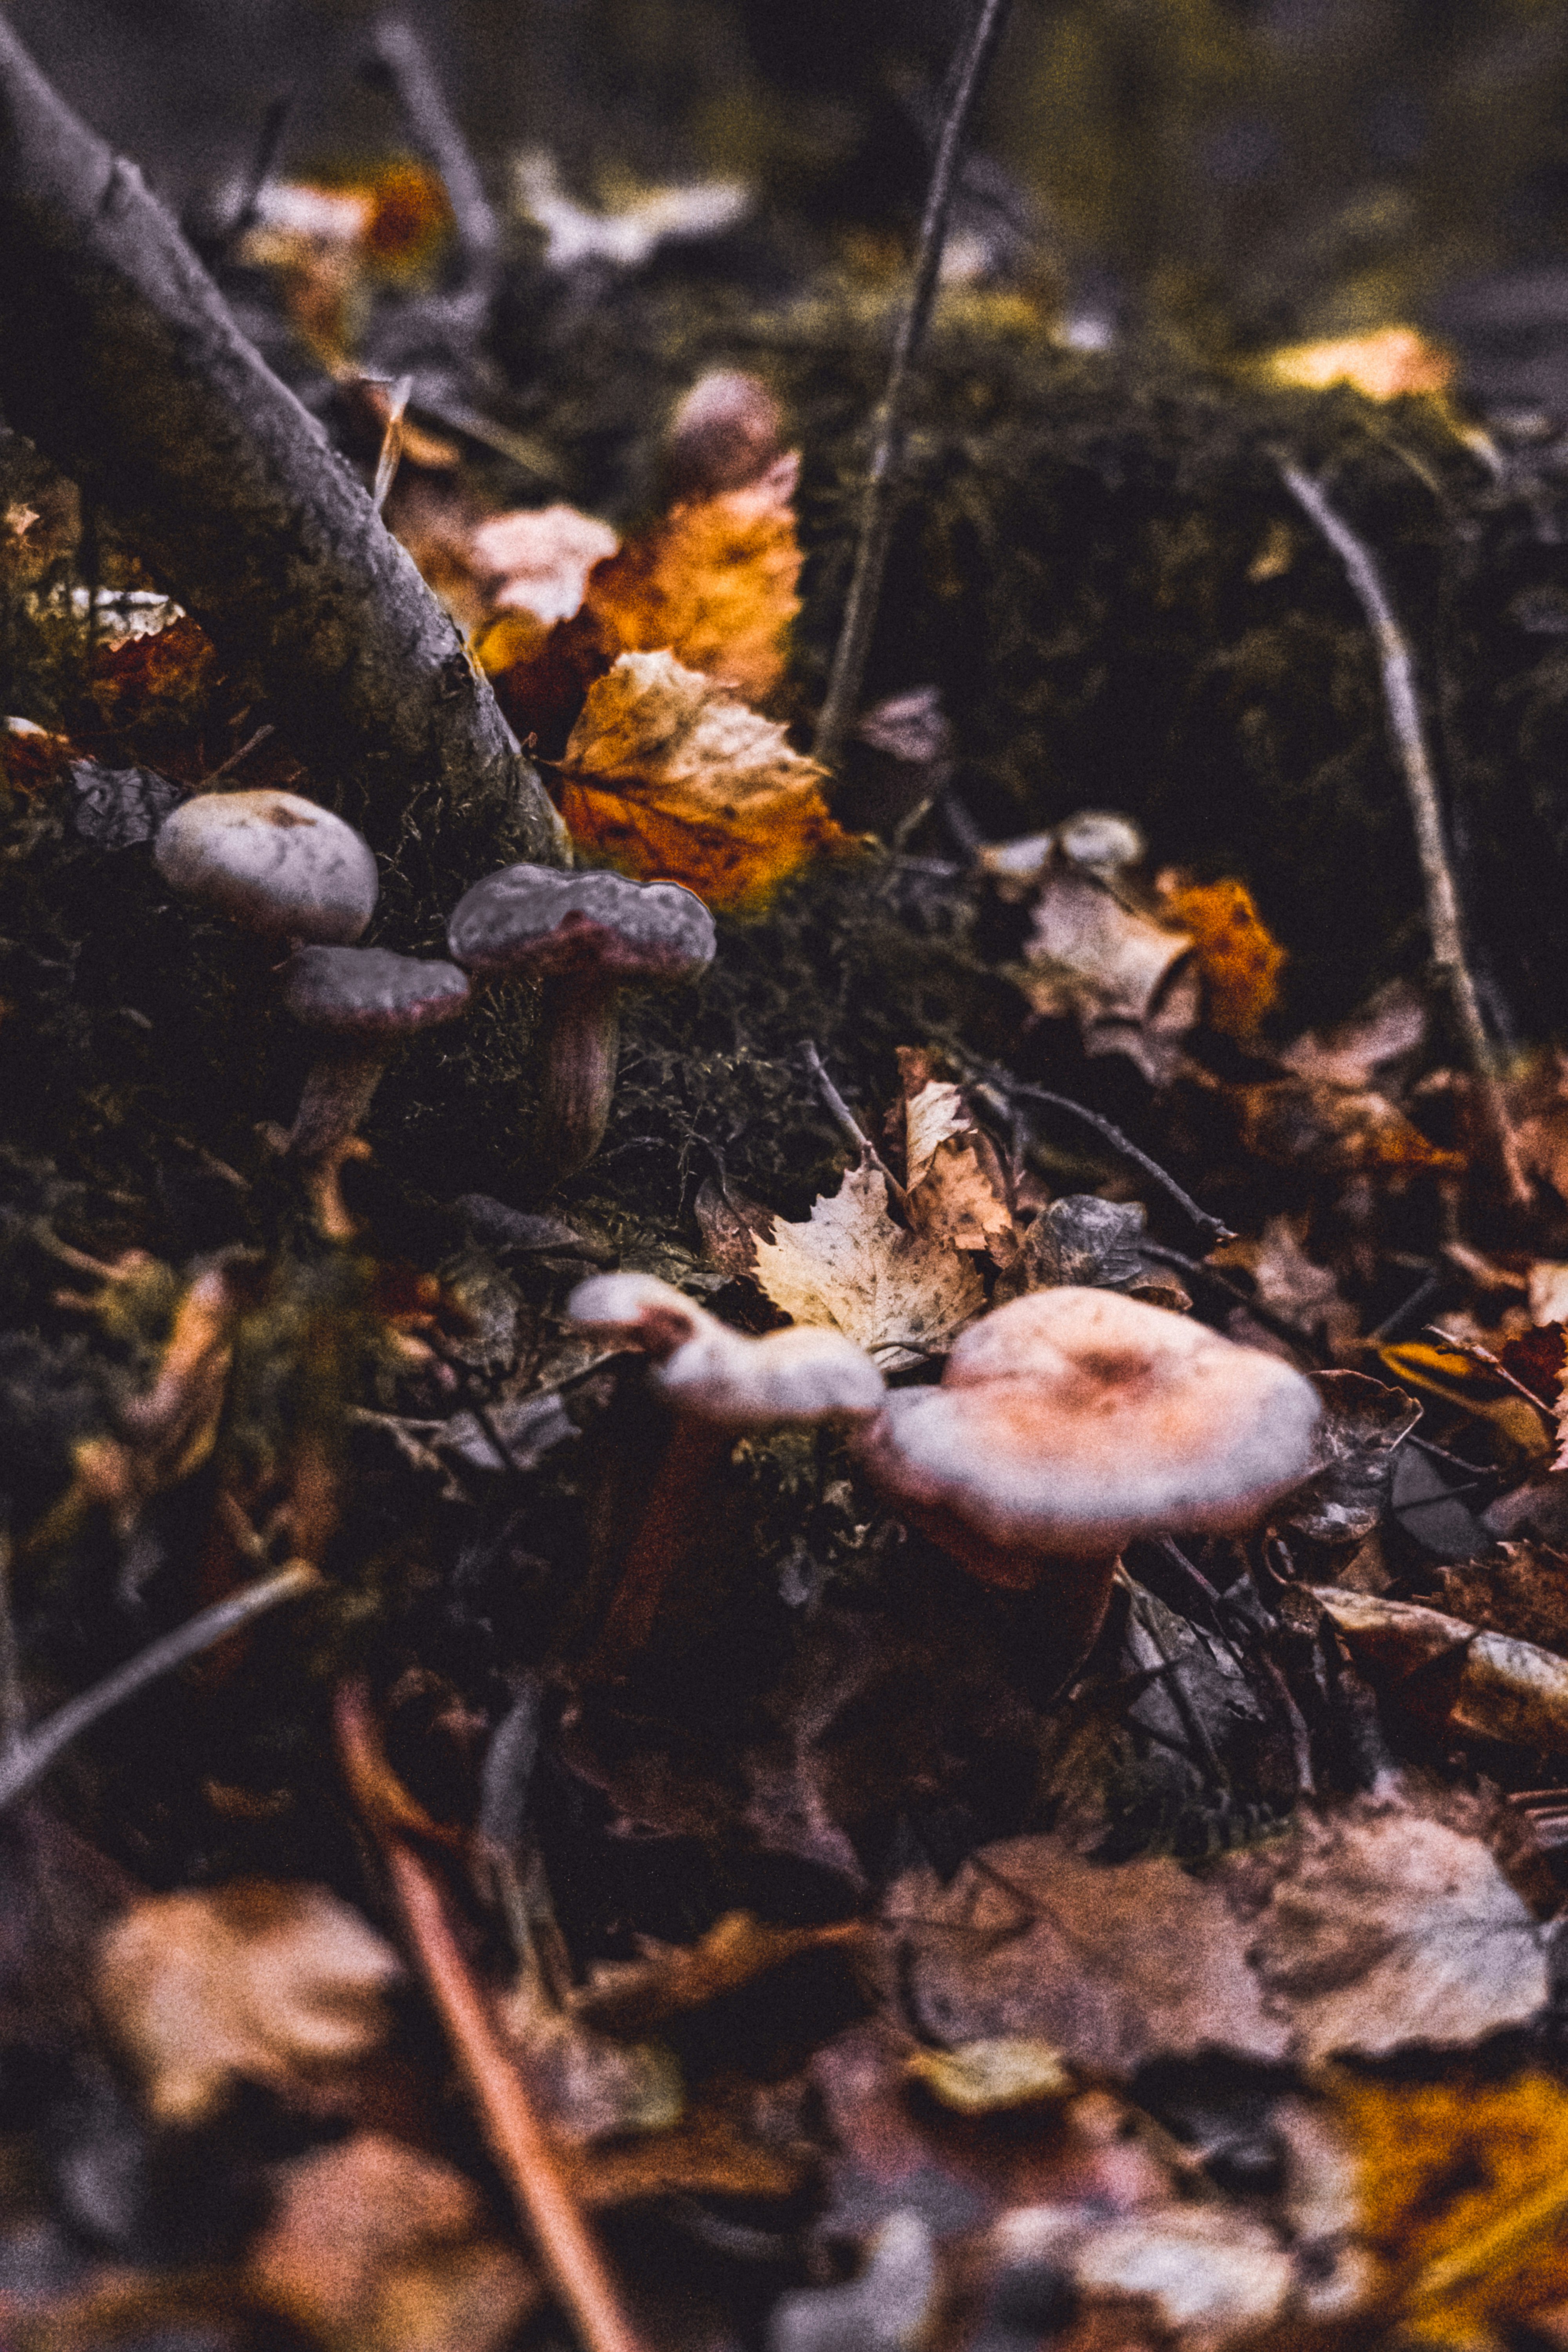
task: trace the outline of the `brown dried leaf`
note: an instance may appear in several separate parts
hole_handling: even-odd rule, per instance
[[[1179,1059],[1183,1042],[1200,1016],[1200,981],[1192,939],[1127,905],[1105,883],[1080,866],[1053,859],[1036,898],[1024,955],[1028,971],[1023,991],[1036,1012],[1045,1017],[1073,1017],[1078,1021],[1086,1051],[1092,1055],[1119,1053],[1129,1056],[1153,1086],[1169,1082]]]
[[[289,2094],[336,2080],[378,2045],[389,2027],[386,1994],[403,1973],[396,1956],[358,1915],[323,1887],[240,1879],[219,1888],[147,1898],[110,1927],[100,1947],[95,1993],[103,2016],[138,2071],[151,2114],[161,2123],[192,2125],[215,2114],[240,2078]]]
[[[581,608],[591,570],[618,551],[617,535],[610,526],[560,501],[544,509],[511,511],[489,517],[471,532],[470,562],[491,614],[521,610],[545,624],[569,619]]]
[[[668,651],[625,654],[593,686],[565,749],[562,811],[573,836],[593,853],[644,878],[669,878],[684,883],[713,905],[727,906],[758,898],[812,857],[851,845],[826,812],[820,790],[823,770],[789,747],[782,727],[756,714],[717,682],[682,667]]]
[[[989,1252],[998,1264],[1012,1263],[1021,1245],[1007,1199],[1005,1179],[994,1147],[972,1118],[958,1086],[923,1076],[924,1057],[899,1050],[906,1090],[902,1106],[908,1208],[912,1225],[924,1235],[957,1249]]]
[[[865,1349],[889,1370],[946,1354],[960,1331],[984,1307],[984,1287],[973,1260],[945,1242],[899,1227],[889,1215],[887,1181],[880,1169],[868,1162],[848,1171],[837,1195],[817,1200],[805,1224],[775,1222],[772,1237],[756,1243],[756,1278],[770,1299],[796,1322],[839,1329]]]
[[[1374,1091],[1348,1088],[1293,1075],[1289,1077],[1220,1089],[1237,1115],[1241,1147],[1252,1156],[1285,1168],[1303,1167],[1326,1173],[1394,1172],[1462,1169],[1463,1157],[1432,1144],[1394,1105]]]
[[[1306,1032],[1281,1053],[1279,1060],[1299,1076],[1360,1091],[1374,1086],[1379,1072],[1419,1052],[1430,1027],[1429,1009],[1425,996],[1408,981],[1397,980],[1382,988],[1352,1015],[1326,1030]]]
[[[638,2035],[746,1986],[809,1951],[858,1943],[863,1932],[858,1922],[799,1928],[772,1927],[742,1910],[725,1914],[691,1947],[666,1946],[643,1937],[643,1957],[635,1961],[599,1964],[590,1983],[574,1995],[575,2016],[602,2032],[620,2035]]]
[[[541,2282],[524,2257],[493,2231],[478,2189],[446,2162],[378,2134],[361,2133],[337,2145],[314,2151],[284,2168],[280,2194],[265,2231],[250,2251],[247,2283],[263,2300],[316,2337],[346,2352],[488,2352],[507,2343],[541,2296]]]
[[[1173,924],[1192,937],[1205,984],[1206,1024],[1222,1034],[1244,1040],[1254,1036],[1279,997],[1279,974],[1287,955],[1264,925],[1249,890],[1242,881],[1228,877],[1210,884],[1184,884],[1163,893],[1162,910]]]

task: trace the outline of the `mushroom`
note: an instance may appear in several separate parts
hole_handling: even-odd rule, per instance
[[[701,1529],[703,1492],[736,1437],[770,1427],[868,1423],[887,1397],[881,1373],[861,1349],[840,1333],[802,1325],[752,1338],[728,1328],[672,1286],[650,1276],[621,1273],[591,1277],[572,1292],[566,1309],[576,1328],[640,1349],[648,1360],[651,1386],[674,1416],[674,1430],[642,1512],[595,1652],[595,1664],[614,1669],[646,1643],[669,1579],[689,1555]]]
[[[856,1435],[855,1449],[870,1479],[896,1507],[984,1583],[1027,1591],[1051,1579],[1053,1647],[1071,1665],[1088,1651],[1105,1616],[1121,1549],[1134,1537],[1180,1531],[1228,1532],[1241,1528],[1310,1473],[1321,1402],[1310,1381],[1279,1359],[1238,1345],[1176,1314],[1101,1289],[1068,1286],[1028,1294],[971,1325],[952,1348],[940,1385],[890,1392],[879,1416]]]
[[[316,803],[282,791],[266,790],[197,794],[170,813],[155,835],[153,856],[159,871],[174,892],[218,909],[244,928],[270,940],[339,944],[359,940],[370,920],[378,895],[377,867],[371,847],[351,825]]]
[[[448,925],[448,948],[456,963],[479,975],[535,978],[542,984],[542,1019],[535,1047],[540,1074],[539,1129],[558,1175],[570,1175],[590,1160],[602,1139],[613,1096],[618,1050],[620,997],[627,988],[672,986],[697,978],[711,961],[716,942],[712,918],[700,898],[673,883],[640,884],[609,871],[574,873],[520,863],[475,884],[459,900]]]
[[[451,963],[406,956],[374,948],[310,945],[297,949],[281,968],[281,1003],[301,1024],[317,1032],[322,1046],[307,1077],[293,1126],[280,1140],[281,1149],[303,1166],[311,1189],[319,1228],[329,1240],[349,1240],[356,1229],[342,1201],[339,1181],[342,1161],[365,1151],[354,1135],[397,1045],[420,1031],[451,1019],[465,1010],[471,992],[466,976]]]
[[[701,376],[679,402],[668,427],[665,445],[666,472],[672,495],[683,499],[709,499],[756,481],[782,454],[784,419],[776,399],[759,377],[743,371],[712,370]]]

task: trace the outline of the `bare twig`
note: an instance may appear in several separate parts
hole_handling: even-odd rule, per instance
[[[1389,725],[1405,783],[1423,879],[1433,960],[1448,991],[1462,1045],[1473,1075],[1477,1105],[1513,1204],[1528,1206],[1531,1195],[1466,952],[1460,905],[1444,833],[1439,800],[1415,688],[1414,658],[1371,551],[1327,500],[1318,482],[1288,461],[1279,467],[1286,486],[1340,557],[1378,646]]]
[[[291,86],[275,94],[267,107],[258,142],[235,209],[223,232],[219,257],[226,259],[235,254],[246,235],[257,224],[262,194],[274,173],[295,102],[295,91]]]
[[[14,1754],[20,1746],[26,1734],[26,1708],[21,1677],[20,1656],[12,1597],[12,1546],[8,1528],[0,1528],[0,1763]]]
[[[432,2000],[479,2112],[491,2151],[528,2228],[555,2294],[589,2352],[645,2352],[625,2310],[605,2256],[574,2190],[556,2146],[527,2090],[462,1950],[440,1879],[406,1834],[406,1822],[390,1820],[380,1796],[391,1778],[362,1686],[348,1686],[339,1693],[336,1714],[339,1749],[347,1782],[380,1843],[395,1899]]]
[[[458,243],[465,277],[476,291],[489,292],[500,257],[500,229],[474,160],[438,82],[421,39],[408,22],[391,15],[379,22],[372,36],[371,55],[392,83],[411,131],[444,182],[456,220]]]
[[[1010,0],[978,0],[968,39],[950,82],[949,102],[927,195],[910,295],[894,342],[887,385],[876,421],[871,456],[863,495],[855,563],[825,701],[817,719],[813,755],[829,769],[837,764],[857,709],[891,539],[909,397],[938,285],[952,201],[971,117],[1010,12]]]
[[[235,772],[252,753],[275,734],[277,728],[270,722],[266,722],[259,727],[234,751],[203,780],[203,790],[209,790],[216,783]]]
[[[860,1160],[876,1167],[882,1174],[892,1195],[901,1204],[907,1201],[906,1190],[890,1171],[828,1075],[814,1040],[802,1040],[798,1051],[832,1118]]]
[[[200,1612],[174,1631],[154,1642],[84,1694],[64,1705],[0,1759],[0,1810],[11,1803],[37,1784],[77,1738],[99,1719],[166,1674],[210,1648],[274,1608],[318,1588],[322,1580],[317,1569],[298,1559]]]
[[[1005,1106],[1015,1098],[1060,1110],[1097,1133],[1117,1156],[1142,1171],[1184,1215],[1208,1251],[1236,1238],[1230,1228],[1199,1206],[1169,1172],[1137,1146],[1109,1119],[1070,1098],[1016,1078],[1006,1072],[993,1068],[984,1070],[985,1081]]]

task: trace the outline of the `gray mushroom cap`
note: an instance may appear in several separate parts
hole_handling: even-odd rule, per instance
[[[1170,1312],[1102,1289],[1067,1286],[1037,1292],[1000,1307],[970,1327],[952,1349],[940,1386],[896,1391],[865,1441],[864,1464],[881,1490],[933,1526],[961,1527],[998,1549],[1087,1557],[1118,1550],[1133,1537],[1187,1529],[1223,1533],[1244,1526],[1310,1473],[1321,1403],[1310,1383],[1289,1365]]]
[[[357,940],[369,923],[379,892],[374,855],[359,833],[330,811],[296,794],[273,790],[198,794],[173,811],[158,830],[153,845],[154,863],[176,893],[213,907],[248,929],[272,939],[300,938],[326,944]]]
[[[638,883],[611,871],[568,872],[520,863],[472,885],[458,902],[448,922],[448,949],[456,963],[481,974],[544,977],[598,975],[613,982],[671,985],[696,978],[711,961],[717,943],[712,916],[696,895],[675,883]]]
[[[448,961],[404,956],[383,949],[311,945],[297,950],[281,967],[280,993],[284,1007],[304,1025],[347,1039],[395,1039],[450,1019],[464,1011],[471,992],[467,976]]]

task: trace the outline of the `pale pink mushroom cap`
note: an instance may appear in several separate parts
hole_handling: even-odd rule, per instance
[[[619,1339],[647,1353],[654,1386],[679,1414],[736,1433],[788,1423],[866,1420],[887,1401],[882,1374],[861,1349],[840,1333],[796,1326],[756,1337],[736,1332],[656,1276],[624,1272],[593,1277],[577,1286],[568,1302],[568,1313],[577,1328]]]
[[[267,789],[198,794],[171,812],[154,837],[153,860],[171,889],[213,908],[261,936],[341,946],[363,935],[377,903],[378,879],[374,855],[362,835],[331,811],[294,793]]]
[[[988,1553],[1010,1556],[1011,1572],[997,1559],[992,1580],[1017,1582],[1026,1556],[1092,1559],[1117,1552],[1134,1537],[1180,1531],[1225,1532],[1243,1528],[1310,1472],[1320,1402],[1309,1381],[1278,1359],[1237,1345],[1187,1318],[1106,1290],[1069,1286],[1040,1291],[1002,1307],[970,1328],[952,1349],[940,1387],[897,1391],[859,1446],[868,1475],[893,1503],[984,1576]]]

